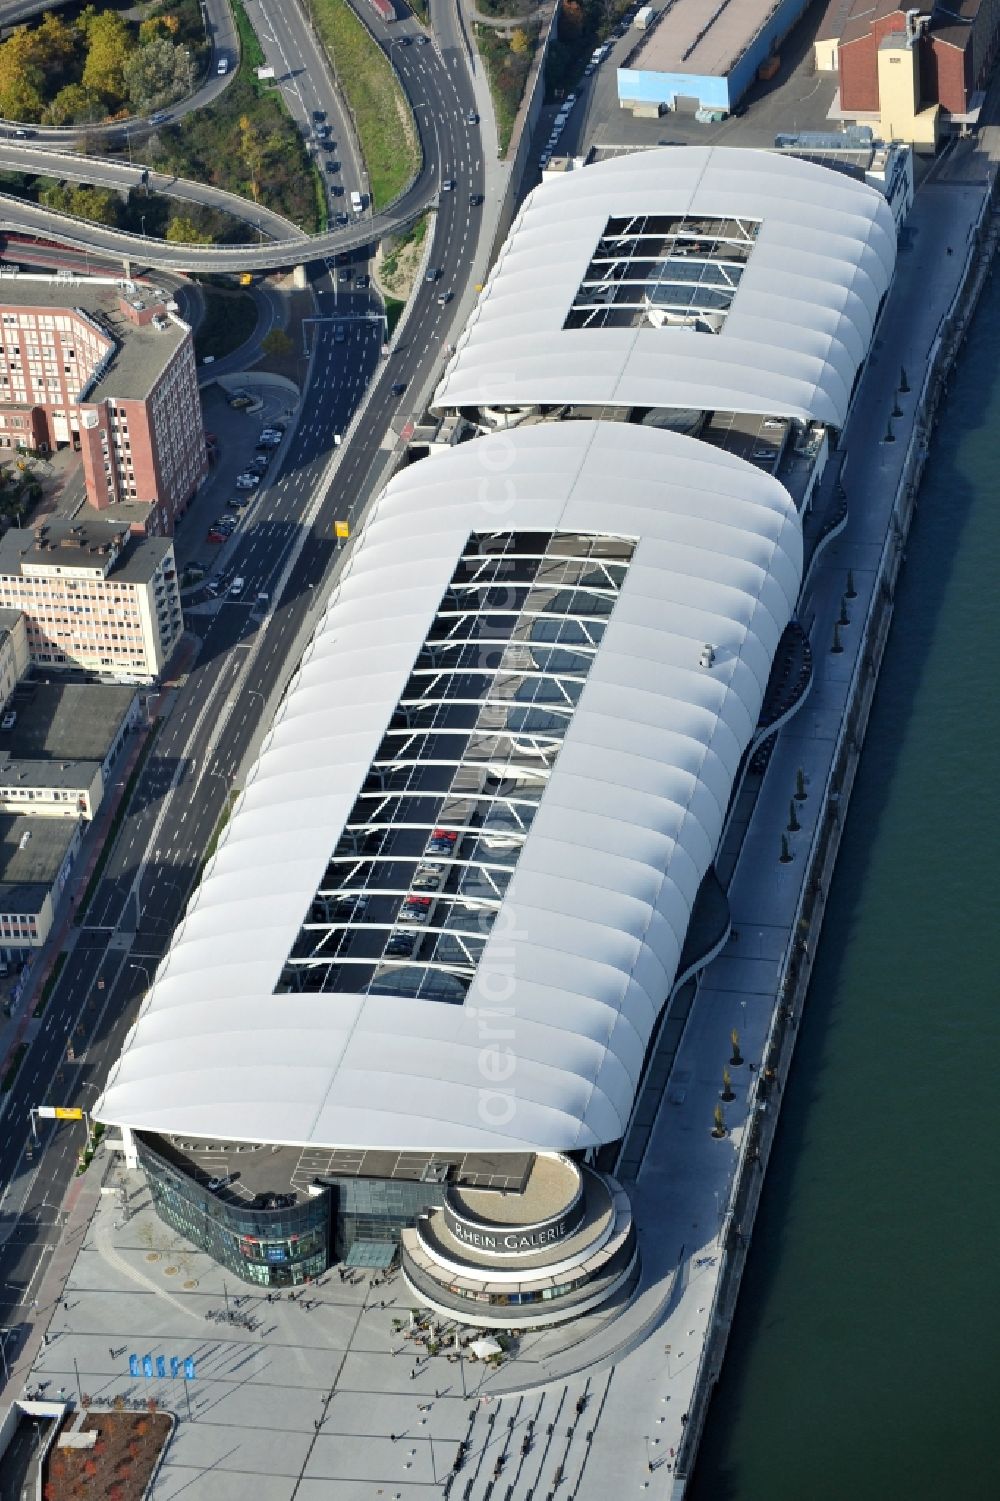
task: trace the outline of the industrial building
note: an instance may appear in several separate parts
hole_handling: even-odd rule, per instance
[[[74,521],[51,519],[36,530],[12,528],[0,540],[0,609],[24,612],[29,660],[43,669],[86,669],[106,679],[149,684],[157,679],[181,636],[183,621],[173,544],[169,537],[135,537],[127,521],[100,519]]]
[[[728,938],[728,913],[713,863],[748,762],[773,722],[763,715],[776,658],[794,619],[803,571],[802,510],[828,434],[843,422],[894,262],[893,217],[881,196],[855,180],[789,157],[689,149],[620,160],[538,188],[521,211],[436,398],[478,437],[398,472],[375,501],[95,1110],[132,1166],[142,1166],[160,1216],[248,1283],[300,1284],[334,1262],[381,1267],[397,1254],[414,1300],[461,1322],[502,1327],[556,1323],[626,1293],[637,1271],[631,1204],[613,1174],[662,1017]],[[741,413],[759,438],[726,445]]]
[[[734,108],[805,10],[810,0],[724,0],[708,8],[699,0],[668,0],[657,10],[617,72],[619,105],[639,114],[658,114],[672,109],[687,112],[703,111],[721,118]]]
[[[817,68],[838,74],[839,87],[830,114],[831,120],[869,123],[886,139],[896,138],[926,149],[934,149],[945,136],[972,128],[978,121],[985,89],[1000,43],[1000,3],[996,0],[961,0],[924,9],[899,7],[889,0],[831,0],[814,42]]]
[[[19,448],[45,453],[70,443],[81,451],[88,503],[99,511],[115,506],[137,532],[169,536],[206,474],[208,465],[191,331],[167,293],[136,284],[21,271],[5,266],[0,275],[0,448]]]

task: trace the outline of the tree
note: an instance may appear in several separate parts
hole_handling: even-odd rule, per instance
[[[197,228],[189,217],[182,215],[176,215],[171,218],[168,224],[166,232],[166,239],[173,243],[204,243],[206,238]]]
[[[72,190],[69,213],[105,225],[117,225],[120,217],[119,208],[120,202],[115,193],[110,190],[87,184],[81,184]]]
[[[0,115],[9,120],[31,121],[40,120],[44,102],[43,92],[44,74],[39,62],[34,42],[27,27],[20,25],[0,48]]]
[[[138,112],[145,113],[162,107],[192,91],[194,83],[194,67],[188,50],[164,38],[153,40],[130,56],[123,66],[123,78],[128,97]]]
[[[30,32],[31,43],[38,66],[44,70],[49,92],[55,79],[67,73],[78,60],[80,41],[78,30],[54,13],[45,13],[41,23]]]
[[[90,124],[100,119],[104,112],[101,102],[79,83],[70,83],[61,88],[46,109],[43,116],[45,123],[55,126],[63,126],[71,124]]]
[[[294,342],[285,330],[280,328],[272,328],[262,341],[261,347],[266,354],[276,357],[288,357],[294,352]]]
[[[258,180],[261,173],[263,158],[263,144],[254,122],[246,115],[242,115],[239,120],[240,142],[241,155],[250,174],[252,195],[255,201],[259,201],[259,185]]]
[[[70,212],[71,194],[67,184],[60,182],[49,182],[39,189],[39,202],[44,206],[57,212],[64,213]]]
[[[106,11],[93,17],[86,25],[87,55],[82,77],[84,86],[100,97],[110,106],[118,105],[125,95],[124,67],[135,46],[127,25],[116,12]]]
[[[520,56],[524,55],[529,51],[530,45],[530,40],[527,32],[523,28],[519,27],[513,31],[510,40],[510,45],[511,51]]]

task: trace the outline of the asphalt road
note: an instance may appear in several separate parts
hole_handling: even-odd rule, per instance
[[[287,672],[294,644],[325,592],[334,560],[333,523],[338,518],[357,523],[385,468],[387,434],[400,434],[440,364],[452,309],[437,302],[442,291],[462,291],[477,243],[479,214],[469,199],[484,190],[477,132],[464,118],[474,103],[456,32],[454,48],[392,43],[404,56],[400,69],[417,110],[430,117],[441,175],[456,178],[456,190],[441,195],[430,256],[441,278],[419,284],[401,342],[387,359],[382,357],[382,331],[368,294],[323,266],[316,288],[321,314],[313,363],[299,418],[272,483],[263,488],[246,529],[241,529],[226,571],[246,580],[240,600],[225,598],[188,619],[203,641],[197,662],[157,735],[89,909],[7,1101],[0,1146],[0,1323],[19,1332],[32,1318],[31,1300],[59,1230],[58,1213],[83,1135],[80,1124],[41,1122],[38,1147],[29,1145],[28,1112],[37,1103],[92,1105],[122,1045],[144,990],[183,910],[239,767],[256,738],[266,701]],[[334,451],[333,433],[345,433],[367,384],[373,384],[364,419]],[[271,595],[266,615],[254,608],[259,590]],[[401,23],[395,37],[416,32],[414,23]],[[344,343],[334,337],[337,322],[347,331]],[[326,476],[331,453],[336,453],[334,473]]]
[[[479,132],[464,122],[465,111],[475,108],[471,85],[467,77],[457,15],[441,18],[442,50],[416,42],[423,34],[412,18],[387,28],[361,0],[355,8],[392,57],[414,112],[422,154],[421,170],[407,190],[384,212],[374,215],[368,209],[362,218],[312,237],[286,236],[269,244],[217,247],[184,246],[66,218],[56,212],[0,194],[0,229],[32,233],[65,246],[103,253],[154,269],[213,272],[264,270],[305,263],[343,252],[353,252],[411,223],[434,200],[441,180],[457,174],[474,159]],[[286,101],[304,114],[318,107],[333,112],[336,92],[295,2],[281,7],[263,0],[263,16],[253,16],[265,46],[289,61],[290,84],[285,87]],[[333,137],[346,146],[349,134],[343,124]],[[346,194],[335,201],[337,210],[346,200]],[[361,172],[355,158],[351,171]]]

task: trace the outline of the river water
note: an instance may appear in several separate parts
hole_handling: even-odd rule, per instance
[[[996,1501],[1000,1496],[1000,1316],[994,1299],[1000,1240],[997,1140],[1000,1123],[1000,474],[1000,275],[986,289],[936,432],[897,594],[896,612],[844,835],[808,1000],[723,1375],[713,1400],[690,1501]]]

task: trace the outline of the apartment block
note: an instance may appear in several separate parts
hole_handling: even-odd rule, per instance
[[[166,292],[139,284],[28,273],[7,267],[0,275],[0,447],[50,451],[69,443],[81,451],[88,501],[97,509],[127,507],[133,527],[150,535],[170,535],[207,472],[207,457],[191,329],[177,314],[176,305]]]
[[[24,611],[29,658],[36,666],[59,669],[82,668],[106,678],[129,683],[150,683],[157,679],[182,633],[183,622],[173,545],[169,538],[134,536],[128,522],[98,518],[86,521],[49,521],[38,530],[12,529],[0,540],[0,608]]]

